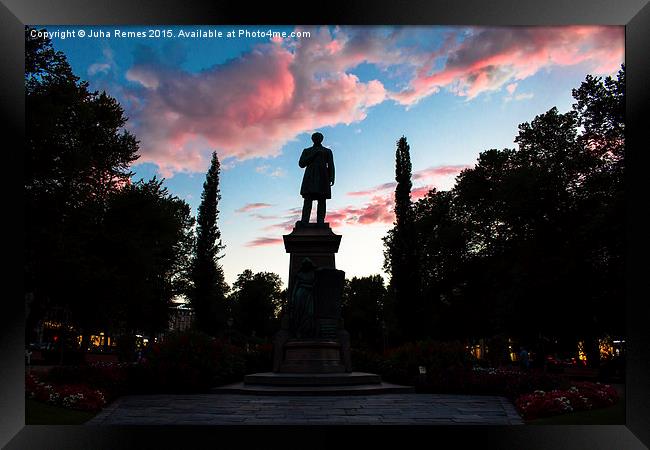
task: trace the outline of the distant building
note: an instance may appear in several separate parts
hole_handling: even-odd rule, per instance
[[[170,307],[169,322],[169,331],[185,331],[191,328],[194,318],[194,310],[188,305],[184,303],[178,303]]]

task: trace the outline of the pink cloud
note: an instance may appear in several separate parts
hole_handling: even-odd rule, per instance
[[[420,170],[415,172],[412,177],[415,180],[434,179],[438,177],[455,176],[459,174],[463,170],[469,167],[469,165],[441,165],[439,166],[435,166]]]
[[[326,216],[326,220],[332,228],[337,228],[343,226],[367,225],[376,223],[391,224],[394,220],[393,203],[393,192],[388,192],[383,195],[375,195],[368,201],[359,205],[351,205],[341,208],[328,210]],[[290,233],[293,229],[297,220],[300,220],[301,208],[288,211],[283,221],[263,227],[263,232],[278,235]],[[259,238],[260,242],[264,243],[266,238]]]
[[[384,224],[389,225],[393,223],[395,219],[394,210],[394,192],[389,192],[382,195],[374,195],[371,200],[359,206],[349,206],[328,212],[326,218],[332,227],[337,227],[345,225],[357,225]],[[411,190],[411,197],[412,201],[416,201],[426,196],[429,191],[435,187],[431,185],[416,187]]]
[[[357,205],[351,205],[327,211],[326,220],[332,228],[376,224],[391,225],[394,221],[394,193],[395,183],[391,182],[378,185],[370,189],[348,193],[348,195],[359,197],[364,196],[371,197],[366,201]],[[415,202],[426,196],[431,189],[436,188],[435,181],[439,181],[439,177],[446,177],[458,174],[462,170],[471,166],[463,165],[443,165],[428,168],[415,172],[413,178],[417,180],[428,180],[434,182],[412,188],[411,193],[411,199]],[[287,211],[282,222],[275,223],[264,227],[264,232],[278,235],[291,232],[301,213],[301,208],[294,208]],[[248,246],[270,245],[276,242],[267,242],[270,238],[263,237],[251,242]]]
[[[405,90],[398,93],[391,93],[390,97],[405,105],[411,105],[445,87],[458,95],[465,96],[470,99],[483,92],[496,90],[510,82],[508,89],[514,91],[517,81],[533,75],[543,68],[555,66],[567,66],[587,62],[591,71],[598,73],[612,73],[618,69],[624,58],[624,28],[617,26],[569,26],[565,27],[525,27],[475,28],[466,39],[452,47],[448,53],[442,69],[433,71],[433,62],[418,68],[416,76]]]
[[[350,124],[364,119],[369,108],[384,101],[386,97],[384,86],[377,79],[362,83],[357,76],[345,71],[361,62],[365,55],[344,42],[332,45],[336,38],[324,27],[312,38],[285,45],[278,42],[263,43],[241,57],[196,73],[192,73],[154,61],[136,63],[126,74],[142,100],[140,108],[129,112],[133,119],[130,123],[141,142],[141,162],[153,162],[163,171],[204,171],[207,166],[210,152],[215,148],[221,159],[232,157],[238,160],[278,155],[283,145],[306,131],[339,124]],[[379,43],[375,43],[378,60]]]
[[[462,170],[472,166],[466,165],[441,165],[431,167],[414,172],[412,176],[412,180],[425,181],[423,180],[434,181],[438,181],[442,177],[457,176]],[[347,192],[348,196],[358,197],[378,195],[382,195],[388,191],[393,191],[396,186],[396,182],[387,182],[366,190]]]
[[[273,205],[266,203],[256,202],[258,203],[250,203],[245,205],[240,208],[236,209],[235,212],[240,213],[248,212],[259,209],[271,207]]]
[[[351,205],[327,211],[326,220],[334,229],[344,226],[355,226],[377,224],[390,225],[395,221],[394,210],[394,182],[388,182],[376,186],[370,189],[348,193],[348,195],[355,197],[368,196],[368,200],[357,205]],[[440,165],[417,171],[412,175],[414,180],[434,182],[412,188],[411,193],[411,199],[415,202],[426,196],[430,190],[436,187],[436,182],[440,181],[440,177],[447,177],[457,175],[460,171],[471,166],[463,165]],[[292,232],[296,221],[300,219],[302,208],[293,208],[286,211],[282,221],[263,227],[263,232],[278,236]],[[260,237],[248,243],[248,247],[275,245],[282,242],[281,238]],[[259,205],[268,205],[264,203],[251,203],[239,209],[254,210]],[[273,217],[259,217],[264,219]]]
[[[419,188],[412,189],[411,194],[411,200],[415,202],[415,201],[419,200],[424,197],[428,194],[430,190],[434,188],[434,186],[426,185],[428,186],[417,187]]]
[[[367,190],[357,191],[347,193],[348,196],[367,196],[372,195],[378,192],[382,192],[382,191],[395,189],[397,183],[393,182],[388,182]]]
[[[364,225],[376,223],[392,223],[394,220],[393,203],[392,194],[386,195],[376,195],[368,202],[359,206],[350,206],[329,212],[327,218],[334,226],[351,225]]]
[[[299,217],[300,211],[287,220],[286,218],[281,222],[275,224],[269,225],[263,228],[265,232],[279,232],[277,233],[286,232],[290,232],[294,228],[296,221],[300,219]]]
[[[351,196],[367,196],[372,198],[364,204],[357,206],[348,206],[327,213],[327,219],[333,226],[352,225],[363,225],[375,223],[390,224],[394,223],[394,191],[396,183],[392,182],[378,185],[368,190],[358,191],[347,193]],[[439,188],[440,178],[458,175],[463,170],[472,166],[466,165],[442,165],[431,167],[414,172],[412,179],[420,181],[428,181],[426,185],[413,187],[411,191],[411,201],[416,201],[426,196],[431,189]]]
[[[129,126],[141,142],[141,162],[153,162],[166,177],[180,171],[205,172],[211,152],[215,149],[222,160],[236,161],[277,156],[285,144],[303,133],[330,126],[361,122],[372,107],[390,99],[404,105],[411,105],[443,88],[470,99],[483,92],[497,90],[503,87],[512,95],[518,82],[545,68],[586,63],[592,72],[614,73],[624,59],[624,27],[572,26],[568,27],[527,27],[473,28],[462,38],[463,27],[450,32],[436,50],[412,44],[415,32],[407,28],[309,28],[312,37],[298,40],[269,41],[236,58],[194,74],[175,66],[170,66],[150,55],[137,61],[125,74],[131,84],[122,88],[124,98],[129,99]],[[390,77],[398,76],[406,82],[404,90],[391,92],[378,80],[361,81],[351,70],[364,63],[376,66]],[[361,191],[349,195],[369,195]]]
[[[265,246],[278,245],[283,243],[283,239],[280,237],[261,237],[253,240],[247,243],[245,247],[258,247]]]

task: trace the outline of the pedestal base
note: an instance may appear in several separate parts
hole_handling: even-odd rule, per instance
[[[367,373],[359,372],[332,374],[318,374],[278,373],[268,372],[246,375],[244,379],[244,384],[248,385],[271,386],[347,386],[373,384],[380,384],[381,380],[379,375]]]
[[[327,395],[366,395],[396,393],[415,393],[414,387],[404,386],[382,382],[379,375],[369,373],[357,372],[334,374],[314,374],[282,373],[266,372],[246,375],[243,383],[234,383],[229,385],[213,388],[211,392],[217,394],[279,395],[297,395],[304,396]]]
[[[289,281],[288,291],[292,293],[293,280],[300,267],[303,259],[308,258],[313,262],[315,266],[325,268],[335,268],[335,255],[338,251],[341,239],[341,235],[334,234],[328,223],[321,225],[312,224],[304,225],[297,224],[289,235],[284,235],[283,238],[286,252],[290,254]]]
[[[289,341],[284,344],[284,357],[279,369],[278,373],[309,373],[313,374],[330,373],[345,373],[345,367],[342,362],[341,349],[341,343],[334,341],[310,340],[302,340],[298,341]]]
[[[240,382],[211,389],[211,393],[216,394],[264,395],[273,396],[314,396],[369,395],[404,393],[415,393],[415,389],[410,386],[403,386],[382,382],[357,385],[330,385],[308,386],[293,385],[289,386],[279,385],[271,385],[249,384]]]

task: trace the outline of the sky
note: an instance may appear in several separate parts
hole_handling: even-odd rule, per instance
[[[221,161],[219,224],[225,249],[221,264],[230,285],[243,270],[276,272],[286,285],[290,260],[281,241],[300,217],[302,199],[299,194],[303,171],[297,164],[302,149],[312,145],[310,135],[319,130],[324,136],[323,145],[333,150],[336,178],[325,219],[342,239],[335,263],[348,277],[384,274],[382,237],[392,225],[396,141],[403,135],[409,141],[413,173],[412,199],[417,200],[430,189],[450,190],[459,171],[474,165],[480,152],[492,148],[513,148],[518,125],[555,106],[563,113],[572,106],[571,88],[577,88],[587,75],[615,75],[624,61],[624,27],[614,26],[520,27],[374,27],[230,26],[154,26],[82,26],[37,26],[53,33],[53,47],[64,52],[76,75],[88,81],[92,90],[105,91],[120,102],[128,119],[126,127],[140,142],[140,158],[133,167],[134,180],[163,177],[170,192],[188,202],[195,216],[213,150]]]

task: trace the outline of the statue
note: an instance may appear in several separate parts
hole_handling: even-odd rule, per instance
[[[299,162],[299,166],[305,170],[300,192],[304,200],[300,225],[307,225],[311,214],[312,202],[317,200],[317,224],[322,225],[324,224],[326,210],[326,199],[331,199],[331,188],[334,184],[335,174],[332,151],[322,146],[323,136],[321,133],[317,132],[311,136],[314,145],[303,150]]]
[[[289,326],[291,333],[298,338],[309,338],[314,337],[315,333],[314,308],[314,295],[315,273],[316,267],[309,258],[305,258],[302,262],[299,270],[295,276],[293,288],[289,301]]]

